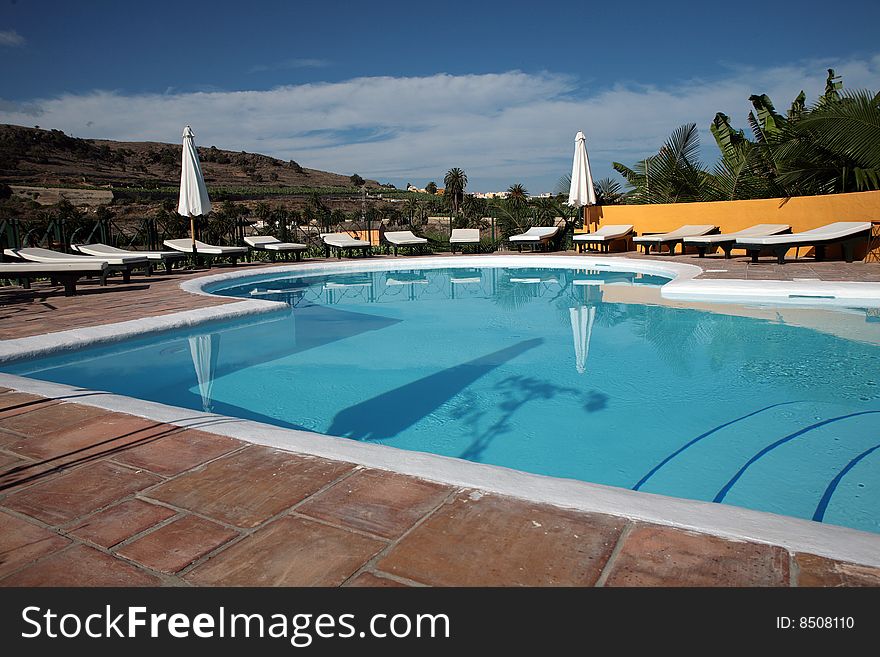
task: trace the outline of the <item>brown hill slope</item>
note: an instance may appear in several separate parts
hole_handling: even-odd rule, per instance
[[[152,142],[123,142],[75,138],[59,131],[0,124],[0,183],[47,186],[71,186],[158,187],[179,185],[181,145]],[[221,150],[213,146],[198,148],[206,181],[211,187],[351,187],[349,176],[302,167],[293,160],[285,161],[259,154]],[[376,181],[368,181],[368,185],[377,186]]]

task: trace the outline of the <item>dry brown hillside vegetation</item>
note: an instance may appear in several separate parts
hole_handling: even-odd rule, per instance
[[[72,137],[59,130],[48,130],[10,125],[0,125],[0,183],[41,186],[71,186],[160,188],[179,185],[181,154],[181,145],[155,142],[123,142]],[[352,188],[350,176],[303,167],[294,160],[285,161],[259,154],[222,150],[212,145],[198,148],[207,184],[211,187],[224,188],[338,188]],[[368,186],[379,186],[375,181],[367,181]]]

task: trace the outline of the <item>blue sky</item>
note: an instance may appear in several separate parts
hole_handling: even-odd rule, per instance
[[[812,101],[822,90],[826,68],[836,68],[849,88],[880,88],[880,47],[876,39],[880,2],[858,0],[838,9],[824,1],[711,3],[631,1],[625,4],[573,2],[367,3],[341,2],[153,2],[141,4],[97,1],[0,0],[0,122],[56,128],[80,137],[177,142],[183,123],[192,124],[199,145],[262,152],[315,167],[403,184],[439,180],[450,166],[466,169],[472,190],[491,191],[521,181],[533,194],[551,190],[569,170],[575,132],[585,130],[595,178],[613,176],[612,160],[629,164],[657,150],[665,137],[681,123],[696,122],[703,131],[703,153],[708,163],[717,156],[706,128],[717,110],[745,128],[751,93],[768,93],[782,109],[803,88]]]

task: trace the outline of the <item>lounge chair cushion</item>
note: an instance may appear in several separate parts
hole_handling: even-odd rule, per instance
[[[622,238],[629,234],[633,231],[633,225],[606,225],[591,233],[580,233],[573,236],[573,241],[578,242],[598,242],[611,241]]]
[[[652,235],[645,235],[633,238],[633,241],[639,243],[662,243],[668,241],[675,241],[690,237],[694,237],[704,235],[718,228],[714,225],[685,225],[673,231]]]
[[[772,246],[789,244],[811,244],[841,240],[856,236],[861,233],[871,230],[871,222],[837,222],[821,227],[797,233],[759,237],[745,237],[736,239],[737,244],[743,244],[761,246]]]
[[[415,235],[410,231],[393,231],[384,233],[384,239],[390,243],[397,246],[416,245],[426,244],[429,241],[425,238],[422,238]]]
[[[95,257],[112,256],[125,256],[144,257],[150,260],[177,259],[185,257],[185,254],[175,251],[142,251],[126,250],[100,243],[93,244],[72,244],[71,247],[78,252]]]
[[[370,243],[366,241],[353,238],[348,233],[325,233],[320,235],[326,245],[343,248],[366,247],[370,246]]]
[[[703,245],[722,244],[726,242],[730,242],[742,237],[755,237],[775,235],[790,229],[790,226],[786,224],[759,224],[739,231],[709,235],[691,237],[685,239],[685,244],[696,245]]]
[[[197,253],[201,255],[208,255],[229,256],[249,253],[247,247],[227,246],[212,245],[196,240],[195,243]],[[164,240],[164,244],[170,248],[186,253],[192,253],[193,247],[193,240],[187,238],[183,239]]]
[[[295,251],[308,249],[307,245],[298,243],[289,243],[283,242],[272,236],[250,236],[243,239],[251,248],[262,250],[283,251]]]
[[[8,275],[12,277],[16,275],[29,276],[39,276],[43,274],[49,276],[53,274],[88,273],[100,274],[108,267],[107,262],[96,260],[91,262],[69,263],[0,263],[0,274]]]
[[[131,265],[147,263],[147,257],[131,255],[113,256],[108,255],[99,257],[82,255],[73,255],[42,248],[30,247],[19,249],[5,249],[6,255],[19,258],[33,262],[46,263],[83,263],[99,261],[116,266]]]
[[[453,229],[449,242],[452,243],[462,243],[475,244],[480,242],[480,229]]]
[[[549,239],[556,235],[560,229],[557,225],[552,227],[534,227],[530,228],[524,233],[517,235],[509,236],[508,241],[538,242]]]

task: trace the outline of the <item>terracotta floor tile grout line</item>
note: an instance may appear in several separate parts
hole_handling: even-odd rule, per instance
[[[125,558],[123,555],[117,555],[119,549],[125,547],[139,539],[150,534],[159,529],[183,518],[187,517],[188,513],[179,511],[177,513],[146,528],[110,546],[102,546],[95,544],[99,549],[103,548],[108,554]],[[86,542],[89,539],[84,539],[72,534],[66,536]],[[82,524],[82,519],[77,523]],[[138,498],[129,498],[129,500]]]
[[[176,574],[171,574],[153,569],[146,565],[142,564],[116,552],[116,549],[132,541],[128,539],[120,542],[108,548],[73,534],[63,533],[63,536],[71,540],[76,544],[84,545],[121,561],[137,569],[164,580],[171,578],[176,578]],[[160,522],[134,536],[139,537],[148,534],[152,530],[156,529],[184,516],[183,514],[179,514]],[[127,498],[125,501],[132,498]]]
[[[174,521],[190,515],[214,522],[241,534],[241,529],[221,522],[213,518],[162,503],[156,504],[174,511],[174,515],[151,526],[109,547],[105,547],[74,534],[70,533],[89,519],[128,501],[137,500],[153,504],[158,502],[149,498],[141,498],[135,493],[114,500],[110,503],[91,512],[75,518],[60,526],[48,524],[38,519],[0,505],[0,510],[23,520],[40,526],[76,544],[84,545],[154,575],[164,578],[174,577],[184,581],[180,576],[182,570],[171,575],[151,569],[147,566],[134,561],[116,552],[120,548]],[[1,577],[0,582],[23,568],[36,564],[41,560],[67,550],[72,546],[66,546],[60,550],[43,556]],[[220,547],[224,548],[239,540],[234,540]],[[221,550],[212,550],[212,554]]]
[[[291,515],[297,513],[298,508],[318,496],[333,488],[358,472],[366,471],[368,469],[363,466],[345,461],[338,461],[331,459],[324,459],[336,463],[348,463],[354,467],[343,473],[338,477],[322,486],[299,501],[291,505],[277,515]],[[294,452],[290,452],[286,450],[279,450],[301,458],[309,456]]]
[[[84,521],[124,502],[136,499],[153,504],[159,502],[150,498],[144,498],[140,496],[165,482],[194,470],[198,470],[213,461],[247,449],[250,445],[245,443],[240,446],[213,459],[197,465],[178,474],[173,477],[166,477],[157,483],[128,495],[112,500],[107,504],[59,525],[52,525],[32,516],[14,510],[3,505],[3,498],[0,498],[0,510],[40,526],[61,536],[78,541],[82,540],[66,532]],[[160,502],[159,505],[169,508],[179,514],[192,514],[217,523],[237,531],[242,530],[231,525],[227,525],[212,518],[198,514]],[[163,476],[145,469],[136,467],[107,458],[104,460],[124,469],[136,472],[145,472],[161,478]],[[25,490],[40,482],[33,482],[19,488],[15,488],[14,492]],[[100,462],[102,458],[90,463],[79,465],[76,469],[86,467],[92,463]],[[142,533],[149,533],[149,529],[154,528],[149,528]]]
[[[800,586],[799,580],[800,578],[800,568],[796,558],[796,554],[789,550],[789,586],[793,588]]]
[[[602,569],[598,578],[593,587],[604,587],[610,574],[614,567],[618,556],[623,548],[627,538],[636,526],[635,521],[627,520],[618,537],[615,545]]]
[[[458,495],[463,493],[466,489],[458,487],[453,487],[443,498],[404,532],[395,539],[389,542],[387,546],[372,557],[339,585],[344,586],[364,572],[375,569],[376,564],[387,555],[400,543],[424,523],[441,508],[448,504]],[[426,584],[419,582],[420,586],[427,586]]]
[[[77,542],[73,541],[68,545],[66,545],[55,551],[44,554],[30,561],[19,565],[8,572],[0,576],[0,587],[4,586],[3,581],[30,567],[38,566],[41,562],[47,559],[53,558],[70,550],[77,546]]]
[[[137,494],[146,496],[155,488],[191,472],[198,472],[219,459],[239,453],[255,446],[255,445],[240,441],[241,445],[229,451],[199,463],[183,471],[169,475],[164,475],[159,473],[155,473],[146,468],[141,467],[137,467],[110,459],[114,464],[138,471],[144,471],[154,475],[160,477],[161,481],[141,489]]]
[[[177,506],[167,502],[153,498],[142,496],[141,492],[134,494],[134,499],[153,505],[163,507],[183,516],[189,515],[198,518],[209,521],[236,532],[244,536],[263,527],[265,523],[261,523],[253,528],[243,528],[235,525],[223,520],[207,515],[203,512],[182,507]],[[155,526],[145,529],[143,534],[149,533]]]
[[[15,458],[22,461],[31,462],[36,462],[36,460],[32,457],[12,451],[0,445],[0,456],[7,456]],[[4,472],[0,472],[0,476],[1,478],[6,471],[2,471]]]
[[[124,557],[110,552],[105,548],[87,542],[72,536],[65,536],[65,538],[71,539],[71,543],[53,552],[48,553],[28,562],[24,563],[5,574],[0,577],[0,587],[4,586],[3,581],[8,579],[25,569],[37,566],[43,561],[57,556],[74,549],[79,546],[84,546],[94,549],[137,569],[139,571],[147,573],[156,577],[164,584],[175,577],[159,571],[156,571]]]
[[[330,482],[302,500],[268,517],[253,527],[241,527],[207,515],[192,510],[186,509],[150,498],[143,498],[153,503],[158,503],[173,510],[177,510],[211,521],[236,532],[238,535],[209,552],[176,573],[182,577],[227,549],[241,542],[273,522],[287,516],[302,517],[293,514],[292,510],[312,497],[321,493],[330,488],[338,482],[350,476],[358,468],[354,468]],[[223,458],[231,454],[225,454],[217,458]],[[291,454],[295,454],[284,450],[277,450]]]
[[[316,517],[292,510],[288,510],[287,516],[323,525],[335,529],[342,530],[348,532],[387,544],[391,543],[393,539],[364,530],[337,522]]]
[[[183,568],[173,573],[168,573],[154,569],[123,554],[118,553],[118,549],[126,546],[138,539],[148,535],[161,528],[192,514],[182,513],[162,521],[133,537],[125,540],[114,546],[112,552],[108,550],[107,553],[131,565],[155,575],[177,581],[176,586],[193,586],[193,584],[184,579],[183,575],[205,559],[206,555],[195,560]],[[240,537],[237,535],[229,541],[219,546],[207,554],[216,554],[233,542],[237,542]]]
[[[384,579],[401,584],[410,588],[431,588],[429,585],[377,569],[359,571],[360,574],[368,574],[380,579]],[[353,587],[356,576],[351,576],[339,587],[349,588]]]

